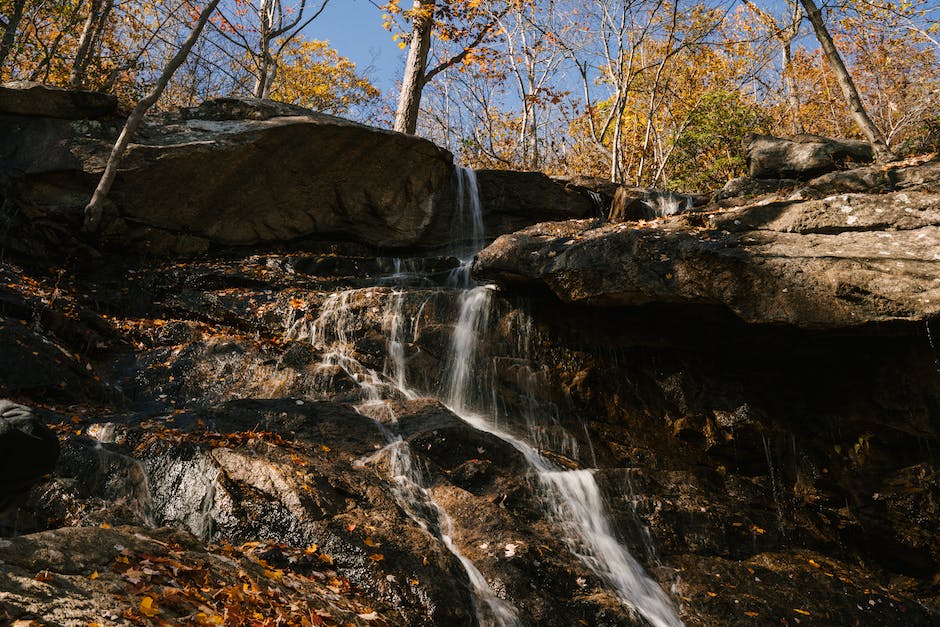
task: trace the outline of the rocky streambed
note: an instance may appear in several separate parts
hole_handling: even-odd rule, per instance
[[[661,218],[662,195],[525,173],[460,174],[428,143],[257,102],[228,101],[152,122],[115,193],[108,227],[94,235],[80,233],[80,206],[116,120],[2,115],[7,162],[0,295],[0,395],[27,407],[55,432],[60,450],[55,468],[26,491],[6,487],[0,555],[0,620],[51,624],[239,624],[538,625],[935,624],[938,617],[937,423],[940,410],[940,366],[933,342],[939,274],[940,170],[928,161],[823,174],[787,169],[788,180],[749,179],[711,201],[671,202],[686,209]],[[9,438],[1,429],[4,476],[32,479],[46,471]],[[313,164],[276,183],[278,209],[266,212],[258,180],[244,173]],[[228,183],[200,175],[211,195],[177,194],[186,171],[210,164]],[[398,191],[349,172],[388,173],[392,159],[407,181]],[[330,145],[364,167],[322,168],[299,150],[330,160]],[[621,220],[644,202],[643,219],[611,222],[599,216],[597,200]],[[493,243],[477,256],[469,282],[468,254],[480,241]],[[36,127],[49,150],[33,150]],[[483,203],[474,210],[473,178]]]

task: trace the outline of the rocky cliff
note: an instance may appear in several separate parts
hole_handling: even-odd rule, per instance
[[[30,408],[58,435],[58,465],[17,474],[33,486],[2,514],[0,620],[38,620],[46,624],[237,624],[539,625],[936,624],[940,554],[937,466],[940,367],[935,347],[939,168],[931,162],[833,172],[818,178],[738,181],[711,203],[688,201],[676,215],[613,223],[596,216],[590,196],[646,203],[652,218],[664,194],[621,190],[586,179],[557,181],[535,174],[479,173],[485,239],[496,240],[476,257],[475,274],[498,287],[460,288],[465,242],[478,240],[448,156],[427,143],[379,131],[257,102],[224,102],[150,122],[115,196],[108,230],[95,236],[80,233],[80,210],[114,122],[6,115],[0,122],[23,130],[3,138],[6,175],[0,295],[0,395]],[[17,444],[0,430],[4,460]],[[35,444],[55,453],[45,434]]]

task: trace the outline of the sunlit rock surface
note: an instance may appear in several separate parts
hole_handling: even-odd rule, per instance
[[[817,200],[764,199],[759,202],[735,208],[641,223],[600,225],[585,221],[545,223],[500,238],[478,256],[474,271],[479,278],[510,285],[549,290],[565,302],[610,306],[633,306],[651,303],[724,306],[749,323],[768,324],[784,323],[807,328],[838,328],[901,320],[923,322],[940,311],[940,194],[915,188],[892,192],[840,194]]]

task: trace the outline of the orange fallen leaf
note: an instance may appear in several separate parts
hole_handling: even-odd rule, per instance
[[[99,574],[97,570],[90,574],[88,579],[95,580],[98,578],[99,578]]]
[[[372,561],[377,561],[375,562],[382,561],[385,557],[381,554],[376,554],[378,553],[374,554],[371,554],[368,559]]]
[[[50,574],[48,570],[43,570],[38,573],[34,576],[34,580],[40,582],[46,583],[52,581],[54,578],[52,574]]]

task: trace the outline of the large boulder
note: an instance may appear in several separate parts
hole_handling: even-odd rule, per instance
[[[873,153],[871,146],[865,141],[829,138],[813,135],[798,135],[791,138],[780,138],[767,135],[752,135],[746,149],[746,156],[750,177],[760,179],[806,179],[839,169],[847,162],[864,163],[872,161]]]
[[[307,236],[337,236],[380,246],[395,247],[446,242],[449,235],[447,216],[454,204],[452,156],[426,140],[372,128],[327,115],[251,101],[228,104],[213,103],[185,114],[149,118],[129,148],[109,198],[121,222],[111,228],[112,239],[127,240],[136,237],[168,247],[198,249],[200,244],[240,245],[291,240]],[[39,118],[5,116],[0,119],[2,149],[13,171],[22,173],[16,181],[19,204],[79,214],[103,168],[118,128],[106,125]],[[152,230],[172,235],[169,247],[162,243]]]
[[[0,398],[0,475],[4,479],[0,483],[0,513],[14,505],[40,477],[53,470],[57,459],[59,450],[58,439],[31,408]]]
[[[897,320],[924,321],[940,313],[940,195],[908,191],[881,195],[847,194],[821,200],[762,203],[704,216],[679,216],[634,229],[622,224],[597,227],[589,222],[546,223],[500,238],[478,255],[474,268],[476,276],[505,284],[547,288],[564,301],[609,306],[628,306],[656,303],[724,306],[751,323],[783,323],[810,328],[838,328]]]
[[[114,114],[117,110],[117,100],[114,95],[90,91],[70,90],[47,86],[37,82],[27,81],[13,81],[0,85],[0,114],[12,115],[39,116],[61,119],[96,119]]]

